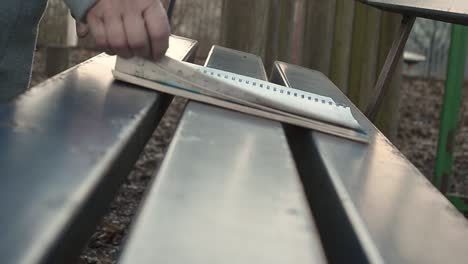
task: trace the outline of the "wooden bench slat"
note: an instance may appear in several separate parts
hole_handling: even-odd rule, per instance
[[[151,191],[148,195],[133,228],[123,253],[121,263],[281,263],[325,263],[319,238],[293,161],[281,125],[278,123],[197,103],[190,102],[187,107]],[[206,65],[266,80],[261,60],[255,56],[222,48],[215,46]]]
[[[438,20],[448,22],[459,24],[468,25],[468,6],[466,0],[358,0],[360,1],[373,6],[386,10],[398,13],[401,13],[413,16],[422,17],[434,20]]]
[[[338,102],[350,105],[357,119],[369,132],[372,140],[368,146],[361,145],[317,132],[301,131],[287,132],[289,140],[305,185],[306,192],[317,220],[317,224],[321,233],[325,248],[335,247],[336,251],[330,254],[337,264],[344,259],[346,263],[363,263],[361,259],[356,259],[355,241],[360,242],[366,258],[373,263],[380,258],[385,263],[465,263],[468,258],[466,243],[468,236],[468,225],[466,220],[454,207],[365,117],[346,97],[346,96],[321,73],[289,64],[276,62],[275,67],[275,82],[288,84],[292,87],[332,97]],[[349,224],[352,231],[349,236],[342,236],[347,231],[342,228]],[[335,243],[337,238],[346,238],[347,245]],[[325,203],[318,198],[327,197]]]
[[[170,99],[155,92],[136,88],[120,82],[114,82],[111,71],[115,62],[115,57],[100,55],[32,89],[11,103],[0,105],[0,199],[0,235],[0,255],[3,263],[69,263],[76,257],[108,206],[121,181],[128,175],[146,142],[154,130]],[[196,45],[195,41],[173,37],[169,53],[173,57],[182,60],[191,56]]]

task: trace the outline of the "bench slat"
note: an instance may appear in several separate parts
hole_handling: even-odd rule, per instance
[[[153,186],[135,223],[123,254],[121,263],[281,263],[325,263],[317,232],[293,161],[281,124],[206,105],[191,102],[187,107]],[[206,65],[262,79],[267,79],[261,60],[255,56],[218,47],[214,47]]]
[[[0,106],[0,210],[3,214],[0,218],[0,254],[2,263],[70,263],[79,253],[111,201],[113,195],[129,172],[165,110],[170,98],[148,90],[135,88],[120,82],[114,82],[111,71],[115,62],[115,57],[100,55],[32,89],[14,101]],[[169,55],[180,60],[190,58],[196,45],[195,41],[172,37]]]
[[[468,222],[450,203],[365,117],[346,97],[338,88],[321,73],[289,64],[277,62],[274,69],[275,82],[333,98],[336,102],[352,105],[353,114],[369,133],[372,140],[368,146],[361,145],[317,132],[300,131],[289,128],[287,134],[305,185],[306,192],[311,203],[326,248],[337,250],[329,254],[336,263],[364,263],[356,254],[355,243],[359,242],[365,258],[376,264],[379,259],[387,263],[465,263],[468,258],[467,242],[468,236]],[[335,243],[337,238],[342,238],[347,231],[348,236],[341,240],[342,244]],[[326,202],[320,201],[317,197],[327,197]]]

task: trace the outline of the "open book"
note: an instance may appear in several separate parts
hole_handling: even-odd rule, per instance
[[[127,82],[166,93],[246,113],[324,132],[362,142],[367,142],[367,136],[352,114],[348,106],[338,104],[331,98],[286,87],[260,80],[220,70],[174,60],[169,57],[165,57],[156,63],[139,58],[126,59],[118,58],[114,73],[115,78]]]

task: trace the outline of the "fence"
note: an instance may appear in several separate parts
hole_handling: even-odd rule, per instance
[[[179,0],[176,4],[174,11],[172,23],[171,27],[174,34],[194,39],[199,41],[199,48],[197,54],[198,57],[205,57],[213,44],[219,44],[220,40],[220,28],[223,0]]]
[[[75,46],[77,43],[77,39],[75,27],[75,22],[69,14],[69,12],[66,6],[62,0],[49,0],[46,12],[43,17],[41,21],[40,29],[38,39],[38,46]]]
[[[198,55],[200,57],[205,57],[212,44],[219,44],[221,41],[221,19],[223,0],[178,0],[176,6],[172,26],[173,33],[179,35],[199,40],[200,44]],[[404,73],[409,76],[414,76],[427,78],[444,79],[446,74],[447,62],[447,53],[450,42],[450,24],[424,19],[418,19],[415,24],[413,31],[409,39],[406,49],[413,52],[426,56],[426,61],[409,67],[405,67]],[[70,45],[76,42],[74,38],[74,29],[69,26],[74,24],[70,22],[67,13],[66,7],[61,0],[49,0],[48,8],[40,27],[45,29],[40,32],[38,44],[42,46],[53,45]],[[80,41],[80,45],[90,47],[91,41]],[[466,77],[468,80],[468,67],[466,67]],[[295,12],[302,12],[305,10],[299,10]],[[294,1],[299,4],[302,1]],[[340,19],[346,19],[346,16]],[[69,25],[65,27],[62,25]]]
[[[446,75],[448,50],[450,43],[450,34],[451,28],[450,24],[424,19],[418,19],[416,22],[407,44],[406,49],[426,56],[426,61],[406,68],[404,73],[410,76],[422,77],[427,78],[444,79]],[[465,78],[468,79],[468,67],[466,67],[465,74]]]

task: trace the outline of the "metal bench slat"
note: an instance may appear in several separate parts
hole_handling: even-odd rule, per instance
[[[372,140],[368,146],[358,144],[338,138],[315,132],[297,131],[288,134],[289,140],[296,157],[305,185],[306,192],[312,202],[312,209],[323,208],[314,212],[319,230],[327,232],[323,237],[326,245],[328,235],[332,239],[343,235],[333,232],[349,223],[356,239],[361,245],[368,260],[382,259],[386,263],[465,263],[468,258],[466,243],[468,236],[468,222],[450,203],[367,119],[326,76],[318,72],[285,63],[277,62],[274,70],[275,82],[288,84],[296,89],[302,89],[331,97],[340,103],[351,104],[353,112],[358,120],[369,132]],[[346,248],[354,245],[345,245],[338,253],[336,260],[347,257]],[[323,203],[315,198],[328,196],[327,202]],[[342,211],[346,219],[337,219]],[[350,239],[347,243],[357,242]],[[321,188],[316,188],[319,181]],[[332,186],[327,191],[327,185]],[[352,262],[349,257],[346,262]],[[332,210],[336,214],[329,214]],[[334,196],[337,201],[333,202]]]
[[[278,123],[192,102],[187,107],[154,184],[145,201],[124,249],[121,263],[295,263],[325,263],[320,242],[282,127]],[[266,80],[261,60],[255,56],[218,47],[214,47],[206,65]]]
[[[136,89],[127,84],[114,81],[111,72],[115,62],[115,57],[100,55],[32,89],[11,103],[0,105],[0,209],[2,213],[0,220],[0,255],[3,263],[69,263],[79,252],[108,206],[121,181],[127,176],[147,140],[154,130],[170,99],[155,92],[143,89]],[[172,37],[169,53],[172,57],[182,60],[190,57],[196,45],[195,41]]]

